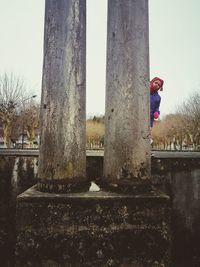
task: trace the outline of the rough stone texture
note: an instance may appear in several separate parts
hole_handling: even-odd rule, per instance
[[[150,178],[150,149],[149,132],[150,128],[149,121],[149,53],[148,26],[148,0],[128,0],[124,1],[118,0],[110,0],[108,3],[108,26],[107,49],[107,65],[106,88],[105,140],[104,175],[104,180],[109,183],[114,181],[115,184],[124,179],[131,181],[134,183],[144,179]]]
[[[86,78],[86,0],[61,0],[57,1],[51,0],[46,0],[45,19],[44,52],[41,111],[41,140],[39,156],[39,165],[38,176],[43,180],[61,180],[72,184],[74,179],[78,181],[83,181],[86,176],[86,152],[85,148],[86,138],[85,124],[86,112],[85,100],[86,94],[85,90]]]
[[[200,235],[200,170],[200,152],[170,152],[163,151],[157,152],[153,151],[152,164],[152,182],[164,192],[168,194],[172,200],[172,222],[173,244],[172,255],[173,262],[172,267],[195,267],[200,266],[200,249],[199,245]],[[1,243],[0,258],[10,262],[13,262],[13,244],[15,236],[15,196],[36,183],[38,155],[38,151],[12,150],[12,157],[11,151],[0,149],[0,212],[0,237]],[[103,153],[94,153],[88,153],[87,162],[87,177],[91,180],[95,180],[97,184],[101,181],[103,164]],[[7,266],[6,264],[2,263],[2,266]],[[9,152],[10,156],[5,155]],[[35,156],[31,156],[33,153]]]
[[[38,192],[31,188],[19,196],[17,200],[17,235],[16,258],[16,266],[20,267],[31,266],[38,267],[55,266],[59,267],[68,266],[129,266],[136,267],[169,266],[170,232],[169,228],[170,216],[170,212],[169,197],[156,191],[152,191],[151,194],[130,196],[103,192],[94,193],[90,192],[79,194],[51,194]]]

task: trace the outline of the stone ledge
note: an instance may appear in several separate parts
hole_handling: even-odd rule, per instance
[[[200,158],[200,151],[186,151],[166,150],[152,150],[151,153],[152,158],[195,158]],[[39,154],[39,150],[37,149],[9,149],[1,148],[0,151],[0,156],[37,156],[37,158]],[[89,157],[103,157],[104,155],[104,151],[103,149],[101,150],[86,150],[86,156]]]
[[[59,200],[76,199],[97,199],[105,200],[108,199],[135,199],[133,200],[142,199],[149,199],[153,200],[153,199],[162,201],[167,202],[170,200],[170,197],[164,193],[156,189],[150,193],[148,194],[134,194],[136,195],[128,194],[121,194],[110,192],[102,191],[102,190],[98,192],[93,192],[87,191],[89,192],[73,193],[58,194],[54,193],[42,192],[37,190],[37,185],[34,185],[34,186],[30,188],[18,196],[17,195],[17,200],[18,202],[22,201],[25,202],[30,200],[34,200],[41,199],[48,200],[53,199],[55,202],[58,198]]]

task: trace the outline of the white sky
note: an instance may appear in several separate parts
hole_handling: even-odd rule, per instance
[[[149,0],[150,40],[150,77],[159,76],[165,80],[164,90],[161,94],[162,99],[161,104],[161,114],[167,114],[171,112],[175,112],[177,105],[189,96],[192,92],[200,90],[200,24],[200,0]],[[0,73],[7,72],[12,72],[23,77],[25,79],[27,86],[33,94],[37,94],[39,99],[41,92],[41,86],[43,51],[44,6],[45,0],[0,0]],[[107,0],[87,0],[87,114],[103,114],[105,109],[105,73],[106,51],[106,30]]]

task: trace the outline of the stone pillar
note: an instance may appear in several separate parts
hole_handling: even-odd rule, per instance
[[[150,138],[149,111],[150,107],[149,98],[149,42],[148,19],[148,0],[128,0],[124,1],[118,0],[108,0],[108,24],[107,47],[107,66],[106,89],[106,106],[105,123],[106,127],[105,140],[104,177],[104,182],[111,185],[116,189],[118,184],[130,185],[140,183],[144,181],[149,181],[150,175]]]
[[[86,140],[85,122],[86,116],[86,17],[86,0],[46,0],[44,42],[44,54],[41,109],[41,140],[39,154],[39,163],[38,178],[42,181],[38,183],[38,187],[41,191],[60,192],[81,191],[86,183],[86,150],[85,146]]]

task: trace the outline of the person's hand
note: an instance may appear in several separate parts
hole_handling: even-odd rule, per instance
[[[154,112],[154,119],[158,119],[159,115],[159,113],[158,112]]]

